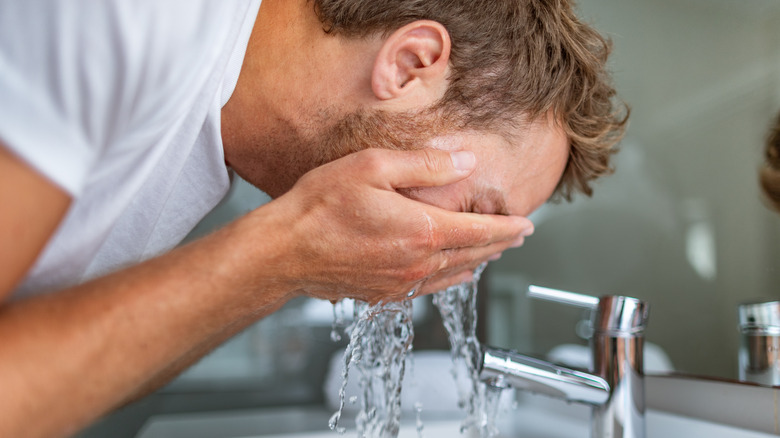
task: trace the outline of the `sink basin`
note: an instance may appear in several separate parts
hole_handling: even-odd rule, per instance
[[[294,408],[282,410],[196,414],[181,414],[160,416],[151,418],[136,438],[214,438],[218,437],[231,438],[320,438],[353,437],[357,435],[354,424],[343,424],[348,427],[344,436],[328,429],[326,422],[331,412],[313,408],[301,409]],[[513,434],[503,433],[497,438],[519,436],[526,438],[588,438],[587,423],[578,418],[562,416],[554,419],[550,414],[539,409],[519,409],[513,416],[513,422],[525,423],[521,433]],[[454,438],[460,436],[468,438],[476,438],[476,434],[459,434],[461,418],[447,418],[427,419],[423,416],[423,427],[422,436],[426,438]],[[413,418],[404,421],[398,438],[420,438]],[[513,427],[504,421],[498,428]],[[289,431],[281,433],[280,428],[289,427]],[[311,427],[308,431],[294,429]],[[546,420],[538,415],[545,415]]]
[[[316,438],[353,437],[357,436],[354,425],[344,424],[348,429],[344,436],[329,430],[326,425],[331,412],[321,406],[292,408],[189,414],[180,414],[152,417],[138,434],[136,438]],[[520,437],[525,438],[589,438],[589,407],[567,404],[560,401],[538,396],[524,396],[518,407],[502,413],[498,426],[501,433],[498,438]],[[745,430],[713,423],[681,417],[663,412],[649,411],[647,415],[647,438],[683,438],[696,437],[719,438],[769,438],[777,435]],[[472,438],[476,435],[459,433],[460,418],[449,417],[423,418],[424,427],[422,438],[452,438],[460,436]],[[419,438],[412,415],[407,414],[399,438]]]

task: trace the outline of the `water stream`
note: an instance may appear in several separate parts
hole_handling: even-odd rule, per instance
[[[351,371],[359,372],[359,385],[362,395],[360,410],[356,418],[358,438],[397,438],[400,429],[401,407],[401,392],[407,358],[411,351],[414,332],[412,322],[412,299],[401,302],[382,303],[372,306],[362,302],[355,302],[353,320],[345,331],[350,339],[343,357],[342,383],[339,393],[340,402],[339,409],[330,419],[329,427],[343,434],[347,430],[339,425],[345,403],[347,382]],[[453,365],[451,372],[458,388],[459,406],[466,411],[466,417],[461,426],[461,433],[473,428],[483,438],[494,437],[498,432],[494,424],[502,389],[479,381],[481,346],[476,336],[477,310],[476,306],[477,284],[485,264],[474,272],[473,281],[451,287],[434,295],[433,303],[439,310],[450,341]],[[423,437],[422,406],[419,402],[414,405],[418,437]],[[335,327],[343,323],[343,316],[334,305],[334,326],[331,336],[334,340],[341,339]],[[459,369],[467,371],[459,374]]]
[[[459,406],[466,410],[466,417],[461,426],[461,433],[472,428],[476,430],[481,438],[493,437],[499,433],[494,424],[502,388],[486,384],[479,379],[480,366],[482,358],[481,345],[476,337],[477,319],[477,302],[478,282],[486,265],[484,263],[475,270],[472,281],[453,286],[434,295],[433,303],[438,308],[449,337],[453,365],[451,371],[459,392]],[[465,370],[464,376],[459,370]]]
[[[345,351],[342,375],[343,381],[339,392],[340,402],[339,410],[332,416],[328,426],[344,434],[344,428],[338,425],[345,404],[346,386],[352,368],[359,372],[359,386],[361,390],[361,408],[356,419],[358,437],[375,438],[396,438],[400,429],[401,409],[401,392],[407,356],[411,349],[414,332],[412,322],[412,300],[399,302],[379,303],[371,307],[363,302],[355,302],[353,322],[346,328],[350,341]]]

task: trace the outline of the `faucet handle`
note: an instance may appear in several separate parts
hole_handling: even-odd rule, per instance
[[[528,296],[534,298],[566,304],[588,309],[593,311],[592,325],[593,331],[613,336],[622,336],[641,335],[647,325],[649,306],[647,302],[631,297],[606,295],[599,298],[591,296],[538,286],[530,285],[528,289]]]
[[[572,292],[548,288],[534,285],[530,285],[528,289],[528,296],[532,298],[541,299],[584,308],[592,310],[596,310],[599,304],[599,298]]]

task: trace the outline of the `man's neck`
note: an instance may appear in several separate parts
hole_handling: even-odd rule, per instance
[[[226,162],[243,178],[272,196],[280,195],[290,188],[302,174],[318,163],[317,138],[328,125],[344,114],[372,104],[375,100],[371,86],[371,73],[373,64],[382,42],[380,38],[351,39],[325,33],[309,1],[303,0],[263,0],[248,45],[243,66],[234,93],[222,110],[222,136]]]

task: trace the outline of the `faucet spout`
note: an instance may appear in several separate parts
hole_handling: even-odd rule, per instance
[[[591,339],[592,369],[588,372],[574,370],[510,351],[488,347],[483,349],[481,378],[499,386],[505,385],[570,401],[587,404],[592,407],[591,438],[645,438],[645,407],[643,353],[644,332],[648,315],[648,304],[635,298],[620,296],[604,296],[596,298],[569,292],[535,286],[530,287],[532,297],[587,308],[592,311],[592,331]]]
[[[489,347],[485,347],[483,353],[482,367],[480,375],[481,380],[496,381],[503,381],[516,389],[521,389],[571,401],[594,405],[602,405],[609,399],[611,390],[608,381],[598,376],[557,365],[507,350]]]

